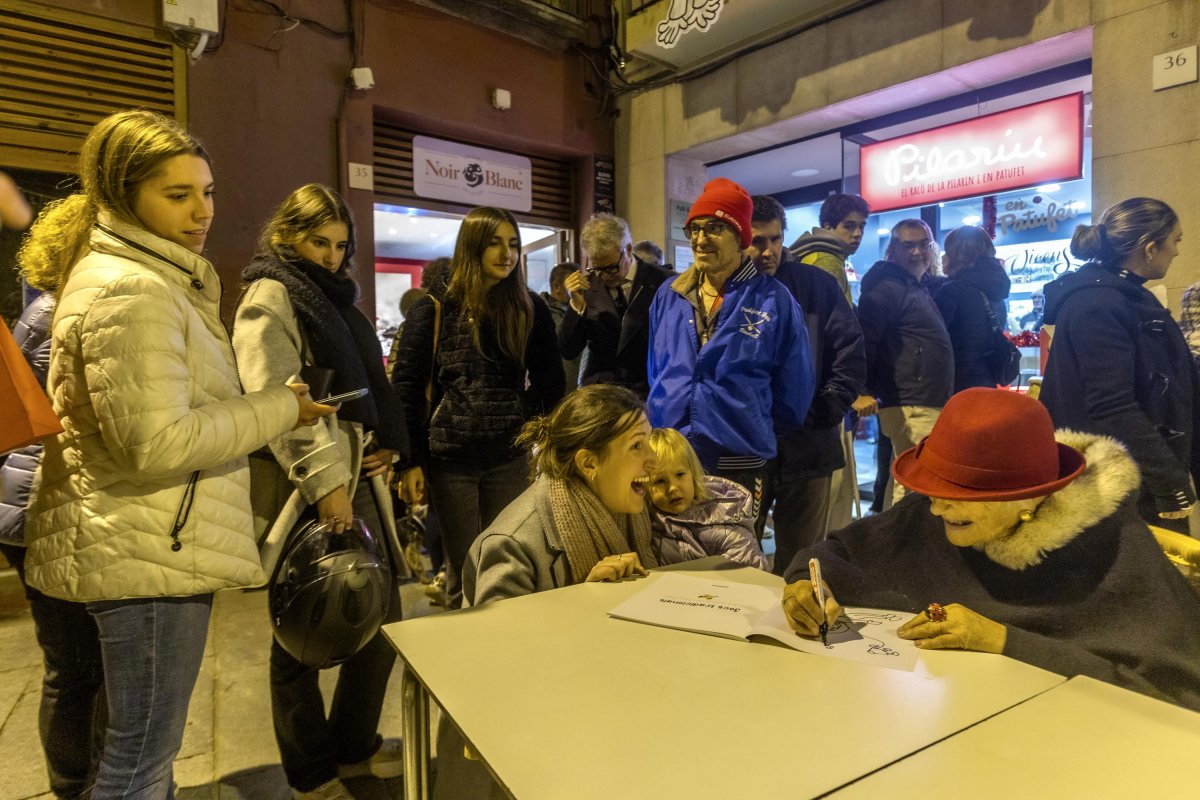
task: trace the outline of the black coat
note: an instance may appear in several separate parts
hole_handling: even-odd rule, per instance
[[[593,278],[586,294],[586,308],[582,317],[568,305],[558,332],[558,342],[562,357],[571,361],[587,350],[580,366],[580,386],[599,383],[624,385],[644,398],[648,395],[647,360],[649,341],[649,307],[660,285],[674,276],[672,272],[639,260],[624,317],[618,316],[612,297],[599,277]]]
[[[1200,480],[1200,456],[1197,452],[1198,375],[1185,339],[1171,315],[1135,276],[1123,277],[1097,264],[1091,263],[1046,285],[1044,324],[1056,326],[1039,398],[1049,410],[1056,426],[1108,435],[1124,443],[1142,471],[1144,493],[1157,511],[1174,511],[1196,501],[1189,479]]]
[[[884,514],[863,518],[795,556],[784,577],[789,583],[808,579],[808,558],[819,557],[823,578],[840,604],[918,613],[930,603],[958,604],[1008,627],[1003,654],[1068,677],[1083,674],[1200,711],[1200,602],[1178,570],[1168,561],[1128,500],[1115,512],[1074,535],[1067,544],[1047,553],[1039,564],[1012,570],[972,547],[957,548],[947,540],[941,520],[930,512],[930,499],[913,492]]]
[[[474,464],[496,464],[518,457],[520,453],[514,442],[522,426],[530,417],[549,412],[564,395],[564,376],[550,310],[541,298],[530,292],[534,317],[522,364],[501,354],[488,325],[481,331],[482,354],[472,341],[472,326],[452,299],[443,302],[436,353],[434,349],[435,307],[432,299],[423,296],[412,308],[401,329],[398,356],[392,379],[405,410],[414,465],[426,466],[430,456]],[[425,392],[434,367],[435,410],[429,420]]]
[[[779,471],[784,478],[809,478],[828,474],[845,466],[845,460],[838,434],[838,425],[854,400],[862,393],[866,379],[866,365],[861,328],[836,279],[818,267],[785,259],[774,275],[789,291],[801,307],[809,334],[817,387],[805,423],[799,430],[777,431]]]
[[[867,366],[867,390],[878,398],[881,407],[908,405],[941,408],[953,390],[953,352],[948,332],[928,289],[899,265],[888,261],[878,261],[863,277],[857,315],[863,332]]]
[[[987,356],[991,349],[993,326],[984,302],[990,303],[997,324],[1003,328],[1007,315],[1005,301],[1009,295],[1010,281],[1000,262],[993,258],[981,258],[974,263],[956,272],[937,288],[934,298],[950,337],[954,353],[954,392],[973,387],[993,387],[997,384],[986,362]]]

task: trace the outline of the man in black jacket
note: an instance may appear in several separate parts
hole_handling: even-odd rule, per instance
[[[649,339],[649,306],[660,284],[673,274],[668,270],[646,263],[634,255],[629,227],[624,220],[610,213],[593,215],[581,231],[581,243],[586,256],[587,269],[568,275],[564,284],[571,298],[558,331],[559,348],[564,359],[576,359],[587,349],[579,370],[579,384],[609,383],[626,386],[644,398],[648,395],[647,358]]]
[[[928,435],[952,390],[954,375],[953,349],[945,324],[925,284],[933,270],[933,237],[928,225],[919,219],[903,219],[893,227],[885,259],[874,264],[863,278],[858,310],[866,350],[868,392],[878,398],[880,429],[893,443],[893,457],[912,447]],[[904,489],[889,479],[883,506],[885,510],[904,495]]]
[[[831,474],[846,465],[838,425],[865,385],[866,370],[862,332],[851,306],[846,301],[836,279],[817,267],[785,259],[782,236],[787,227],[783,207],[771,196],[755,196],[751,225],[753,237],[750,252],[758,268],[783,283],[801,307],[809,335],[816,378],[816,392],[802,428],[776,432],[778,451],[774,480],[767,483],[772,489],[764,501],[766,507],[775,502],[774,525],[776,547],[773,571],[781,575],[797,552],[824,538],[829,520]]]

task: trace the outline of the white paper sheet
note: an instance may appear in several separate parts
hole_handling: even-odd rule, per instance
[[[766,587],[733,582],[714,581],[683,575],[664,573],[644,589],[608,612],[613,617],[694,632],[748,640],[753,636],[764,636],[803,652],[907,671],[914,670],[917,660],[916,648],[911,642],[899,638],[895,631],[911,615],[901,612],[860,608],[846,608],[844,615],[829,629],[826,647],[820,641],[800,636],[792,631],[785,618],[779,593]]]
[[[905,671],[914,671],[917,661],[917,650],[912,641],[901,639],[897,634],[897,628],[913,615],[902,612],[852,607],[844,608],[844,613],[828,631],[826,647],[819,639],[810,639],[794,633],[787,624],[781,603],[776,603],[761,616],[750,635],[765,636],[800,651]]]

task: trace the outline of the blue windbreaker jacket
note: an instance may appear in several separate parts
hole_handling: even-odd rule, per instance
[[[724,299],[707,343],[700,347],[693,306],[682,292],[696,283],[695,267],[659,287],[650,310],[651,342],[648,358],[650,392],[647,403],[652,426],[676,428],[687,437],[706,469],[737,468],[749,460],[775,458],[776,433],[803,425],[814,391],[815,380],[808,335],[802,311],[787,289],[773,278],[760,274],[748,260],[726,283]]]

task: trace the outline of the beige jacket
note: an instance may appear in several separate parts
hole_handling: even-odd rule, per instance
[[[220,281],[210,262],[180,246],[103,216],[91,235],[91,250],[73,269],[62,291],[53,326],[51,361],[47,386],[65,433],[46,441],[39,493],[30,508],[26,530],[28,583],[50,596],[77,601],[192,595],[265,582],[253,536],[246,455],[293,427],[298,411],[293,393],[281,383],[258,392],[242,395],[231,345],[219,317]]]
[[[264,570],[268,575],[273,571],[287,537],[306,507],[343,485],[354,498],[365,442],[363,427],[357,423],[338,420],[336,414],[322,418],[316,425],[286,432],[269,443],[269,453],[263,450],[251,457],[252,493],[255,533],[259,542]],[[263,277],[250,283],[238,305],[232,336],[241,379],[247,391],[294,379],[310,361],[309,348],[283,283]],[[373,481],[381,520],[387,531],[375,532],[394,534],[394,515],[386,485],[378,475]]]

